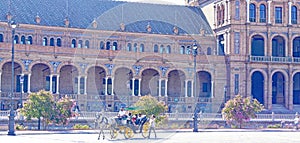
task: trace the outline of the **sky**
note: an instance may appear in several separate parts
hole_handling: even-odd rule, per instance
[[[170,4],[181,5],[185,5],[185,0],[120,0],[118,1],[123,1],[138,2],[149,3],[164,4]]]

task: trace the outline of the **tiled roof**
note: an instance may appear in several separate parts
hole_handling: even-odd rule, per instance
[[[9,4],[9,0],[0,0],[0,21],[6,21],[6,15],[9,11],[13,16],[13,20],[18,23],[29,24],[35,24],[35,17],[38,15],[41,19],[40,25],[51,26],[57,26],[64,27],[64,18],[68,17],[70,23],[69,27],[80,28],[92,28],[91,24],[94,19],[97,21],[97,29],[113,31],[119,31],[121,22],[125,24],[125,31],[143,33],[147,32],[147,26],[149,23],[152,29],[151,33],[169,34],[173,34],[173,30],[174,26],[178,27],[179,34],[199,34],[201,28],[205,30],[207,34],[212,34],[212,31],[201,9],[198,7],[181,6],[138,3],[127,2],[107,0],[31,0],[11,0],[11,4]]]

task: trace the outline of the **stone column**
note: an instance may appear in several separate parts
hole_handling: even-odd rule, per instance
[[[108,94],[107,89],[108,91],[108,77],[105,77],[105,93],[106,97]]]
[[[231,17],[230,12],[231,8],[230,5],[230,1],[225,2],[227,3],[227,11],[228,9],[227,14],[228,14],[227,19],[228,22],[226,22],[230,24],[230,19],[231,21],[230,15]]]
[[[2,72],[0,72],[0,92],[2,92],[1,79],[2,81]],[[0,108],[1,108],[1,107],[0,106]]]
[[[53,85],[52,79],[53,75],[52,74],[48,77],[50,77],[50,86],[49,90],[52,94],[53,93],[52,88],[52,83]]]
[[[112,89],[111,93],[112,91],[111,95],[114,95],[114,78],[113,77],[111,78],[112,84],[112,88],[111,91]]]
[[[194,82],[196,81],[191,80],[191,97],[194,97]]]
[[[224,8],[225,8],[224,11],[224,24],[227,24],[228,14],[228,9],[227,5],[228,7],[228,2],[226,1]]]
[[[139,82],[138,87],[139,85],[138,90],[138,96],[141,96],[141,78],[139,78]]]
[[[268,93],[268,108],[269,110],[272,109],[272,78],[271,71],[269,70],[271,70],[269,66],[268,69],[269,67],[268,71],[269,69],[268,74],[268,79],[269,77],[268,82],[268,88],[269,86]]]
[[[159,79],[159,87],[158,96],[161,97],[161,87],[162,89],[161,85],[161,81],[163,80]]]
[[[56,94],[59,94],[59,81],[60,75],[57,75],[56,81],[57,79],[56,84],[57,82],[57,87]]]
[[[31,83],[30,81],[31,77],[31,74],[28,74],[28,93],[31,93],[30,86],[31,86],[30,82]]]
[[[165,79],[165,97],[168,97],[168,91],[167,93],[168,89],[168,79]]]
[[[84,94],[87,95],[87,76],[85,76],[84,79]]]
[[[135,86],[134,81],[135,83],[135,78],[132,78],[132,96],[135,96],[134,91]]]
[[[77,90],[77,94],[80,94],[80,82],[81,76],[78,76],[77,79],[77,87],[78,85]]]
[[[272,0],[269,0],[267,1],[268,5],[268,24],[271,24],[271,4]]]
[[[214,81],[211,81],[211,98],[214,98]]]
[[[185,97],[188,97],[188,80],[185,80]]]
[[[291,68],[292,70],[291,66],[290,68],[289,71],[290,69],[289,76],[290,74],[289,79],[289,86],[288,84],[289,89],[288,100],[288,108],[289,110],[293,110],[293,78]]]
[[[250,23],[249,16],[249,10],[250,12],[249,8],[250,4],[250,0],[246,0],[247,8],[246,15],[247,13],[247,21],[246,19],[247,23]]]
[[[292,19],[291,13],[292,9],[291,8],[292,4],[291,0],[289,3],[288,1],[288,25],[292,25],[291,19]]]

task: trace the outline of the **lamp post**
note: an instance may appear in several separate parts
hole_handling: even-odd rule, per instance
[[[196,43],[193,44],[193,49],[194,65],[194,83],[193,87],[194,85],[194,91],[193,89],[194,93],[193,94],[196,99],[197,99],[196,92],[196,79],[197,81],[196,77],[197,79],[196,70],[196,62],[197,50],[198,48]],[[197,102],[197,100],[195,100],[196,104],[195,103],[194,116],[193,120],[194,124],[193,132],[198,132],[198,127],[197,123],[198,117]]]
[[[8,133],[8,135],[12,135],[13,137],[15,135],[14,124],[15,124],[14,117],[15,117],[14,112],[14,104],[13,100],[14,90],[14,41],[15,29],[17,26],[18,25],[14,22],[12,20],[9,24],[10,28],[11,26],[12,32],[12,37],[11,41],[12,43],[12,47],[11,47],[12,49],[11,54],[12,52],[11,61],[11,65],[12,69],[11,74],[12,74],[11,79],[11,86],[10,103],[10,110],[9,119],[8,130],[9,128]]]
[[[20,106],[18,107],[23,108],[23,99],[22,98],[23,88],[24,76],[22,75],[21,74],[20,79],[21,90],[20,95]]]

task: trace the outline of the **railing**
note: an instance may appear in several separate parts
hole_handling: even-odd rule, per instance
[[[272,62],[277,63],[275,62],[280,63],[300,63],[300,57],[281,57],[265,56],[251,56],[250,54],[249,59],[249,61],[252,62]]]
[[[257,114],[257,118],[253,119],[250,120],[252,121],[293,121],[295,114],[276,114],[272,113],[274,114]],[[166,116],[167,114],[168,119],[172,121],[186,121],[193,120],[193,113],[165,113]],[[218,113],[199,113],[198,116],[199,120],[218,121],[224,121],[222,114]],[[87,120],[93,120],[95,119],[98,112],[80,112],[80,117],[79,115],[78,119]],[[8,120],[9,110],[7,111],[0,111],[0,119],[4,119]],[[113,117],[117,116],[117,112],[106,112],[104,113],[106,117]],[[17,120],[18,116],[16,113],[16,118]],[[71,119],[75,119],[75,116],[74,118]]]

